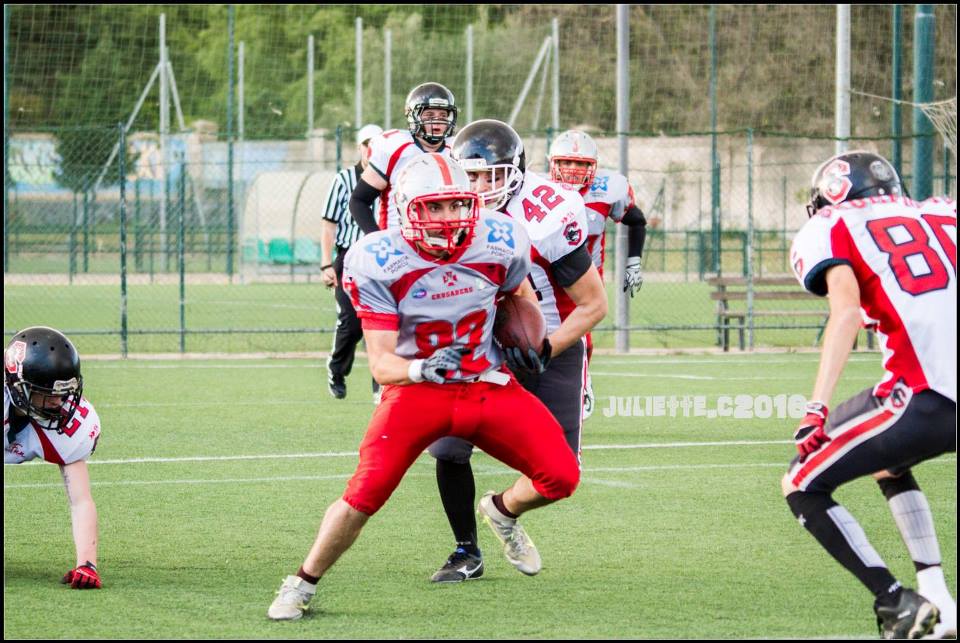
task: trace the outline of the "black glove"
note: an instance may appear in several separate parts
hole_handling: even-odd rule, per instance
[[[552,347],[548,339],[545,338],[543,345],[539,354],[531,348],[524,352],[518,347],[504,348],[505,359],[510,369],[515,372],[524,371],[539,374],[544,372],[551,359]]]

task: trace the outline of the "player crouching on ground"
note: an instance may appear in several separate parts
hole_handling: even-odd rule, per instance
[[[273,620],[300,619],[321,577],[353,543],[369,518],[384,505],[408,469],[430,444],[445,435],[464,438],[525,475],[501,494],[484,496],[477,509],[497,525],[501,536],[523,550],[526,536],[514,517],[572,494],[579,481],[579,467],[559,425],[547,409],[502,367],[503,356],[492,340],[497,297],[515,296],[530,270],[530,247],[526,232],[506,215],[479,209],[479,199],[461,166],[439,154],[425,154],[409,163],[398,177],[395,199],[404,216],[399,227],[370,234],[353,246],[346,256],[344,283],[362,320],[372,374],[383,387],[382,397],[360,445],[360,462],[342,497],[328,507],[315,542],[296,575],[286,577],[267,615]]]
[[[76,550],[76,567],[65,574],[61,581],[75,589],[94,589],[102,586],[96,567],[97,557],[97,511],[92,497],[86,460],[95,450],[100,431],[100,421],[92,405],[82,395],[82,381],[79,356],[74,346],[62,333],[48,327],[30,327],[16,334],[5,351],[4,412],[4,464],[19,464],[39,457],[59,465],[71,510],[72,527]]]
[[[830,312],[819,369],[806,416],[794,436],[799,451],[781,485],[791,511],[831,555],[861,581],[875,597],[874,609],[884,638],[918,638],[932,632],[938,637],[956,636],[956,605],[946,586],[930,507],[910,470],[916,464],[956,449],[956,204],[949,198],[933,198],[919,204],[904,196],[899,176],[886,160],[869,152],[849,152],[830,159],[814,173],[810,217],[793,242],[791,260],[797,277],[806,289],[819,296],[829,295]],[[831,497],[834,490],[845,483],[871,473],[878,482],[917,571],[919,593],[901,586],[874,550],[857,520]],[[883,351],[884,379],[877,385],[840,404],[828,418],[828,407],[862,321],[861,316],[878,334]]]

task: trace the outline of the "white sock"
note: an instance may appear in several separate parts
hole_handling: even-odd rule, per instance
[[[932,516],[928,502],[924,494],[918,490],[913,490],[898,494],[887,501],[895,521],[912,559],[916,563],[937,566],[941,564],[941,557],[940,550],[934,527]]]
[[[931,600],[947,597],[952,599],[946,584],[942,568],[941,566],[933,566],[917,572],[918,592]]]

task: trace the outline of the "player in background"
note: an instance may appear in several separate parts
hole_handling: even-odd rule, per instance
[[[633,297],[642,285],[642,256],[646,234],[646,219],[635,201],[634,192],[625,176],[609,169],[598,169],[598,149],[594,140],[586,133],[576,130],[569,130],[562,133],[552,142],[548,155],[551,180],[579,193],[584,198],[588,223],[587,245],[594,263],[602,278],[605,253],[605,232],[607,219],[628,227],[626,272],[622,289]],[[592,382],[588,372],[584,396],[584,420],[592,414],[594,405]],[[590,333],[586,335],[588,364],[592,356],[593,345]]]
[[[898,174],[884,158],[857,150],[828,159],[814,174],[809,219],[792,243],[791,259],[796,276],[807,291],[829,297],[830,315],[824,338],[820,364],[807,414],[794,435],[798,452],[781,484],[787,503],[798,520],[839,563],[855,575],[875,597],[874,609],[884,638],[918,638],[935,629],[935,636],[956,636],[956,606],[944,581],[941,556],[929,505],[911,471],[912,466],[956,449],[956,205],[950,198],[931,198],[919,204],[905,196]],[[871,474],[877,481],[917,570],[918,592],[902,587],[879,557],[854,517],[833,499],[832,492],[843,483]],[[861,323],[876,330],[883,353],[884,374],[880,383],[827,411]]]
[[[400,214],[391,195],[391,186],[405,165],[424,153],[440,153],[449,157],[447,138],[452,136],[456,126],[457,110],[453,93],[440,83],[426,82],[410,90],[405,102],[405,113],[409,130],[389,130],[371,140],[369,161],[350,197],[349,209],[363,233],[368,234],[380,229],[400,226]],[[373,210],[374,204],[379,197],[379,212],[375,214]]]
[[[343,495],[328,508],[315,542],[297,574],[286,578],[267,615],[276,621],[300,618],[325,571],[351,546],[370,517],[386,502],[406,471],[429,444],[448,434],[467,439],[524,475],[502,494],[485,494],[478,509],[497,526],[499,536],[524,552],[528,541],[515,516],[573,494],[579,480],[579,468],[564,439],[562,430],[549,411],[502,368],[502,353],[492,340],[497,298],[516,295],[530,270],[529,242],[523,227],[500,213],[479,209],[479,199],[460,166],[439,154],[426,154],[412,161],[397,178],[395,199],[405,217],[401,227],[369,234],[352,247],[346,258],[344,282],[363,323],[372,374],[383,386],[382,400],[374,413],[360,447],[360,462]]]
[[[581,196],[526,169],[523,141],[508,124],[494,120],[479,120],[466,126],[453,141],[452,154],[469,174],[472,186],[484,200],[484,207],[505,212],[516,225],[524,227],[530,239],[532,264],[529,277],[547,323],[547,339],[539,355],[507,354],[508,362],[523,386],[543,402],[563,428],[570,450],[580,460],[583,390],[586,371],[584,335],[607,314],[607,298],[600,276],[587,249],[587,221]],[[484,567],[478,544],[474,511],[475,483],[470,462],[473,447],[468,441],[448,437],[430,446],[430,453],[436,458],[439,493],[456,541],[454,552],[432,578],[433,582],[458,582],[481,576]],[[504,554],[519,571],[530,576],[539,572],[542,563],[534,546],[521,556],[507,543]]]
[[[91,403],[82,396],[83,382],[80,370],[80,358],[73,344],[61,333],[51,328],[38,326],[25,329],[15,335],[5,350],[4,413],[4,464],[18,464],[38,458],[59,465],[71,511],[72,529],[76,552],[76,566],[65,574],[60,581],[76,589],[99,589],[102,585],[97,569],[97,511],[92,497],[86,460],[95,450],[100,433],[100,420]]]

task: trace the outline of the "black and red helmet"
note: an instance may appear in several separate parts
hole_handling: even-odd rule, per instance
[[[852,151],[834,156],[821,165],[814,173],[812,180],[811,199],[807,207],[808,215],[812,217],[821,208],[849,201],[875,196],[895,196],[906,195],[906,191],[895,169],[885,158],[867,151]]]
[[[81,399],[83,384],[80,367],[80,357],[72,342],[60,332],[49,327],[37,326],[25,329],[15,334],[7,346],[4,357],[5,381],[14,407],[34,420],[43,428],[62,432],[73,415]]]

